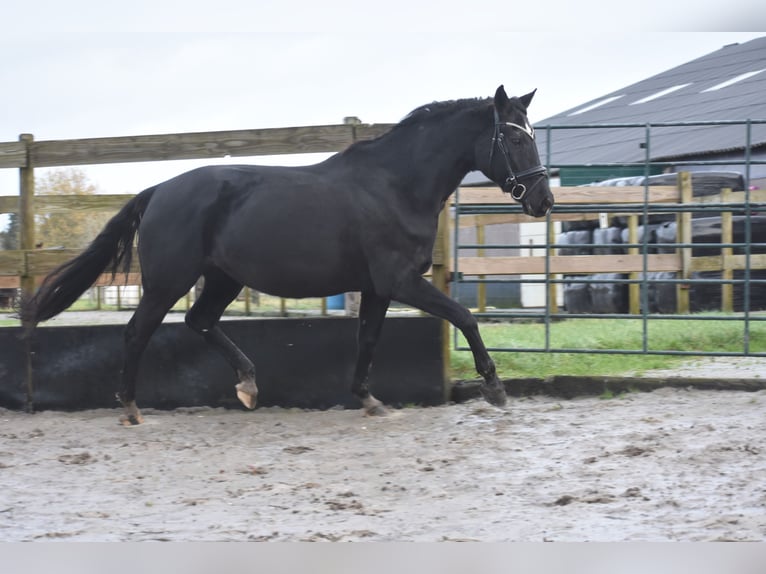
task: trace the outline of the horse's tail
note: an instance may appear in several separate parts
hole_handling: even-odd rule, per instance
[[[37,292],[26,301],[22,301],[20,316],[27,329],[27,335],[40,322],[56,316],[74,303],[96,280],[109,267],[113,279],[121,268],[124,273],[128,273],[131,265],[133,243],[143,214],[156,188],[153,187],[143,191],[130,200],[106,225],[99,234],[81,254],[56,268],[45,278]]]

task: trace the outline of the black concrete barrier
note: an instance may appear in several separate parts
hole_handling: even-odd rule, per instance
[[[349,393],[355,359],[357,320],[350,318],[322,317],[318,318],[256,319],[222,321],[222,328],[255,363],[259,405],[323,409],[340,405],[350,408],[361,408],[360,402]],[[32,340],[33,404],[37,410],[73,410],[117,407],[115,394],[119,386],[124,325],[38,327]],[[228,364],[196,334],[180,322],[161,325],[152,338],[142,361],[138,379],[137,400],[140,407],[167,409],[185,406],[216,406],[240,408],[235,392],[236,376]],[[388,405],[434,405],[444,402],[444,389],[440,321],[430,317],[391,317],[386,320],[375,356],[371,382],[375,396]],[[18,328],[1,328],[0,333],[0,408],[24,409],[27,401],[26,356]]]

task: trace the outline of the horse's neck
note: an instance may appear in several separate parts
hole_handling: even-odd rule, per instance
[[[401,191],[416,198],[428,206],[440,206],[456,188],[468,172],[475,169],[474,144],[481,131],[476,127],[476,123],[463,120],[436,125],[425,126],[421,129],[415,126],[396,134],[391,133],[390,150],[380,154],[380,160],[392,174],[401,187]]]

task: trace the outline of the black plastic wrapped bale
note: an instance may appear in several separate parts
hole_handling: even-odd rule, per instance
[[[693,220],[692,225],[692,239],[694,243],[721,243],[721,217],[707,217]],[[732,216],[732,243],[743,243],[743,247],[733,247],[734,254],[745,254],[744,244],[747,240],[746,230],[747,222],[747,216]],[[751,230],[750,243],[766,243],[766,216],[751,216],[750,221]],[[693,248],[693,256],[720,255],[720,249],[716,247]],[[751,253],[766,253],[766,247],[754,245],[751,249]]]
[[[623,242],[622,237],[622,229],[618,227],[609,227],[605,228],[598,228],[593,230],[593,244],[603,244],[603,247],[593,247],[593,253],[597,255],[608,254],[623,254],[626,252],[625,248],[619,247]]]
[[[595,281],[608,280],[622,280],[627,279],[627,275],[623,274],[609,273],[604,273],[600,274],[595,274],[589,277],[595,282],[590,282],[590,296],[592,312],[596,313],[613,314],[623,314],[629,312],[629,305],[628,284],[624,283],[603,283]]]
[[[736,191],[740,191],[744,190],[744,178],[741,173],[730,171],[714,171],[704,172],[700,171],[691,173],[691,179],[693,195],[695,197],[709,196],[719,194],[722,189],[727,188]],[[670,173],[651,176],[648,179],[650,186],[673,186],[677,185],[678,173]],[[643,181],[640,185],[644,185]]]
[[[575,314],[583,314],[592,312],[592,306],[590,292],[590,287],[588,283],[572,283],[566,282],[563,287],[564,307],[568,313]],[[576,276],[579,278],[585,278],[582,276]]]
[[[676,243],[677,229],[677,225],[675,221],[662,223],[655,229],[655,237],[656,243],[661,244],[665,243],[667,244]],[[657,247],[657,252],[667,254],[676,252],[676,247],[667,246],[669,247]]]
[[[668,283],[663,281],[676,278],[676,272],[649,272],[646,277],[648,282],[646,285],[648,305],[648,313],[655,313],[670,314],[676,312],[677,306],[676,287],[676,283]],[[643,310],[643,297],[641,297],[641,304]],[[643,274],[639,274],[639,278],[643,278]],[[643,282],[640,288],[644,288]]]
[[[744,178],[739,172],[716,171],[712,172],[691,172],[692,194],[694,198],[716,195],[720,193],[722,189],[727,188],[737,191],[744,190]],[[678,173],[671,173],[648,177],[649,185],[673,186],[677,184]],[[650,215],[650,223],[673,220],[674,215]],[[692,219],[708,217],[711,212],[692,212]]]
[[[725,171],[716,171],[712,172],[692,172],[691,177],[693,198],[719,194],[724,187],[738,192],[744,189],[744,179],[741,173]],[[645,185],[647,181],[650,186],[676,186],[678,181],[678,173],[670,173],[651,176],[647,178],[642,177],[636,178],[625,178],[630,183],[622,183],[622,185]],[[656,224],[675,220],[675,214],[654,214],[649,216],[649,224]],[[692,212],[692,218],[699,218],[709,216],[704,212]],[[627,225],[627,218],[620,218],[621,223]],[[619,180],[614,180],[613,185],[620,185]],[[640,216],[640,220],[643,224],[643,216]]]
[[[694,219],[692,221],[692,243],[721,243],[721,218],[717,216]],[[754,215],[750,219],[752,244],[751,253],[766,253],[766,247],[757,245],[766,243],[766,216]],[[677,227],[676,222],[666,222],[657,227],[655,237],[657,243],[676,243]],[[746,240],[746,234],[747,216],[732,216],[732,242],[744,244]],[[720,247],[695,247],[692,252],[692,256],[713,256],[720,255]],[[673,253],[677,249],[673,247],[657,248],[659,253]],[[745,250],[744,246],[733,248],[735,254],[744,254]]]
[[[712,311],[721,310],[722,300],[722,285],[717,283],[699,283],[690,285],[689,301],[690,311],[695,312]],[[720,280],[722,273],[715,271],[711,272],[696,272],[691,275],[691,279],[701,279]]]
[[[599,225],[598,221],[592,220],[586,220],[582,221],[565,221],[561,223],[561,231],[564,233],[571,231],[592,230]]]
[[[690,285],[690,308],[691,312],[714,311],[720,311],[722,306],[722,285],[718,283],[700,283]],[[758,311],[766,309],[766,285],[754,283],[749,283],[749,311]],[[736,283],[733,289],[732,300],[734,312],[745,312],[745,283]],[[692,279],[721,280],[722,272],[714,271],[708,272],[696,272],[692,274]],[[766,280],[766,270],[750,270],[750,280]],[[732,275],[734,280],[745,280],[745,270],[735,270]]]
[[[721,229],[722,223],[720,217],[706,217],[693,220],[692,225],[692,243],[721,243]],[[720,255],[720,248],[714,247],[697,247],[692,250],[692,256],[711,256]],[[734,217],[732,219],[733,236],[737,235],[736,231],[737,223]],[[732,239],[737,242],[735,238]]]
[[[573,247],[564,247],[559,250],[560,255],[588,255],[592,254],[592,248],[580,246],[592,243],[592,230],[579,230],[577,231],[569,231],[558,236],[556,246],[575,246]]]
[[[647,244],[652,245],[657,243],[657,230],[660,226],[660,224],[652,224],[648,226],[639,225],[637,229],[637,238],[636,243],[641,244],[644,242],[644,233],[648,232]],[[629,243],[629,230],[626,228],[621,230],[621,238],[624,243]],[[657,253],[657,248],[655,247],[648,247],[648,253]]]
[[[750,299],[749,311],[755,311],[766,310],[766,284],[762,284],[750,283],[749,295]],[[734,285],[733,302],[734,310],[739,312],[744,311],[745,306],[744,295],[744,285]],[[766,270],[750,270],[750,280],[766,280]],[[745,271],[734,271],[734,279],[745,279]]]

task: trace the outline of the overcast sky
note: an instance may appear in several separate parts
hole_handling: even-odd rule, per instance
[[[361,1],[207,1],[110,3],[77,0],[36,3],[11,2],[0,21],[0,141],[15,141],[21,133],[32,133],[37,140],[341,123],[344,116],[354,115],[369,123],[396,122],[417,106],[436,100],[490,96],[501,82],[515,96],[538,88],[529,116],[533,123],[725,46],[766,34],[738,30],[766,25],[764,2],[734,0],[701,10],[699,0],[643,1],[617,16],[612,3],[589,1],[533,2],[516,13],[513,0],[423,2],[392,0],[371,6]],[[200,163],[165,163],[83,167],[91,179],[105,193],[135,192]],[[17,170],[0,170],[0,195],[18,194]],[[288,158],[266,158],[266,163],[289,163]]]

